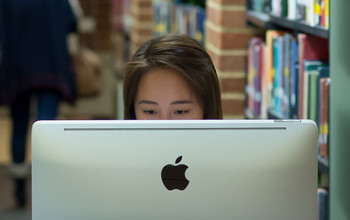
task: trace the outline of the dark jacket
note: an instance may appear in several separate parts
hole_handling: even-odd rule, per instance
[[[62,98],[70,103],[74,102],[76,96],[75,81],[75,77],[72,71],[71,59],[68,50],[66,41],[68,33],[76,30],[76,19],[67,0],[0,0],[0,45],[2,57],[0,61],[0,104],[8,105],[15,99],[17,95],[23,92],[30,92],[36,90],[57,90],[60,94]]]

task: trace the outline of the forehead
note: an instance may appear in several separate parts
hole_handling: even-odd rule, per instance
[[[163,69],[154,69],[144,74],[140,80],[138,87],[137,94],[137,98],[145,97],[150,98],[162,97],[163,96],[171,98],[171,97],[180,96],[192,96],[192,93],[185,79],[179,74],[171,70]]]

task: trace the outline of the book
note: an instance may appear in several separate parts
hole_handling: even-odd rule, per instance
[[[292,42],[294,38],[291,34],[287,33],[283,36],[283,85],[283,89],[282,110],[282,114],[284,118],[289,118],[291,117],[290,112],[290,106],[291,100],[290,101],[291,93],[291,83],[292,85],[291,78],[291,73],[293,68],[295,68],[295,64],[296,60],[293,59],[292,55]]]
[[[329,66],[322,66],[318,68],[319,75],[318,76],[317,83],[318,87],[317,92],[317,107],[319,111],[317,113],[317,119],[316,124],[317,122],[318,127],[320,127],[320,123],[321,119],[320,120],[321,104],[321,99],[322,97],[320,93],[321,87],[321,82],[320,82],[322,78],[329,78],[330,76],[330,70]]]
[[[256,50],[257,54],[258,66],[257,64],[258,69],[256,77],[255,86],[256,90],[255,95],[255,115],[260,116],[261,116],[261,112],[262,94],[262,79],[264,74],[265,58],[265,49],[264,44],[261,40],[256,46]]]
[[[292,38],[291,45],[291,68],[290,72],[291,77],[290,81],[291,81],[290,101],[290,117],[294,119],[298,119],[298,85],[299,85],[298,81],[299,77],[298,76],[299,66],[297,62],[298,60],[298,44],[296,40]]]
[[[303,119],[310,119],[315,121],[316,123],[316,108],[317,102],[316,104],[317,84],[317,79],[319,72],[318,73],[318,68],[322,66],[329,65],[326,63],[321,61],[315,60],[304,60],[304,72],[303,77],[304,75],[303,86],[303,107],[302,111],[303,115]]]
[[[158,36],[169,33],[179,33],[188,35],[197,40],[203,45],[205,41],[205,18],[206,14],[205,9],[195,5],[186,4],[180,3],[164,2],[160,1],[154,3],[154,36]]]
[[[311,26],[315,26],[314,11],[314,0],[297,0],[297,9],[298,7],[297,19],[303,21]]]
[[[284,95],[283,86],[283,37],[275,37],[273,41],[273,51],[274,71],[273,88],[273,92],[274,104],[270,107],[273,107],[274,111],[274,113],[278,115],[282,115],[282,100]]]
[[[288,17],[289,7],[288,0],[281,0],[281,8],[280,17],[284,17],[286,18]]]
[[[314,0],[314,19],[315,25],[317,25],[321,26],[321,20],[322,12],[321,8],[322,0]]]
[[[329,28],[329,9],[330,11],[329,6],[329,0],[325,0],[325,1],[324,5],[325,3],[324,16],[324,27]]]
[[[274,106],[274,101],[273,96],[274,98],[273,92],[274,92],[273,88],[273,84],[275,72],[274,63],[274,47],[273,42],[275,38],[279,36],[283,36],[283,35],[288,32],[282,31],[272,30],[268,30],[266,33],[266,59],[265,57],[266,63],[266,69],[264,79],[263,78],[264,87],[267,88],[266,95],[264,98],[266,99],[265,101],[267,104],[267,106]]]
[[[247,97],[247,107],[249,111],[255,113],[255,114],[259,114],[259,110],[257,109],[259,105],[257,100],[258,94],[257,96],[258,90],[257,85],[260,83],[258,77],[258,72],[260,68],[259,63],[260,44],[264,44],[260,38],[252,38],[249,43],[248,48],[248,67],[246,91]]]
[[[296,8],[296,0],[289,0],[288,3],[288,19],[292,20],[296,20],[297,17],[295,16],[297,15]]]
[[[261,81],[261,112],[260,117],[262,118],[266,118],[268,117],[269,97],[270,93],[268,85],[269,85],[269,75],[270,69],[268,69],[268,64],[267,66],[268,60],[268,50],[266,44],[262,44],[263,52],[262,57],[263,55],[263,67]]]
[[[315,71],[310,71],[309,76],[309,82],[308,101],[308,119],[310,119],[317,123],[317,113],[318,109],[317,102],[317,90],[318,88],[317,81],[319,73],[318,70],[313,70]]]
[[[318,220],[329,220],[329,193],[327,189],[323,188],[318,188],[317,192],[318,202]]]
[[[320,116],[319,134],[320,138],[319,137],[320,146],[319,153],[321,157],[326,158],[328,159],[328,155],[329,149],[328,150],[329,142],[329,91],[331,80],[330,78],[326,77],[320,79],[320,94],[321,98],[320,101],[320,109],[321,107]]]
[[[303,115],[304,111],[304,90],[303,92],[304,84],[304,60],[313,60],[328,61],[329,55],[328,40],[319,37],[303,34],[298,34],[298,49],[299,71],[299,75],[298,108],[298,118],[308,118]]]
[[[277,17],[281,16],[282,6],[281,1],[283,0],[271,0],[271,14],[275,16],[279,16]]]

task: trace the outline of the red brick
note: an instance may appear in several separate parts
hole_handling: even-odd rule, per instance
[[[147,36],[141,35],[137,35],[133,30],[131,34],[131,39],[132,43],[138,47],[139,46],[145,42],[153,37],[153,35],[149,36],[145,35]]]
[[[230,28],[237,28],[246,27],[247,22],[246,21],[246,11],[244,10],[238,10],[240,11],[234,10],[230,11],[224,10],[219,10],[215,8],[209,7],[207,7],[207,20],[210,21],[216,25],[221,27]]]
[[[132,16],[134,19],[139,21],[146,22],[153,22],[153,16],[150,14],[141,15],[143,14],[140,15],[140,14],[133,13]]]
[[[232,55],[218,55],[214,53],[209,50],[207,50],[217,70],[218,69],[220,71],[227,71],[238,72],[242,72],[246,70],[246,63],[247,57],[242,55],[241,56],[239,55],[236,56]]]
[[[153,6],[152,0],[132,0],[131,5],[135,5],[136,7],[143,8],[149,8]]]
[[[228,99],[222,99],[222,103],[223,113],[225,115],[240,115],[244,114],[245,102],[244,100]]]
[[[207,37],[208,41],[212,43],[212,44],[220,49],[228,50],[229,49],[237,49],[241,50],[242,49],[246,49],[249,41],[255,35],[252,33],[248,33],[243,31],[241,32],[234,33],[226,32],[228,33],[219,32],[215,31],[210,28],[207,28]]]
[[[133,32],[137,34],[137,35],[146,36],[152,37],[153,35],[153,31],[152,29],[144,28],[133,28]]]
[[[245,84],[245,79],[243,78],[222,78],[220,79],[221,91],[224,92],[237,92],[242,93],[244,92]]]

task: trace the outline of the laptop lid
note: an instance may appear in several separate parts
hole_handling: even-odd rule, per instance
[[[201,120],[199,121],[40,121],[33,124],[32,137],[32,220],[78,219],[98,219],[250,219],[317,220],[317,128],[314,122],[306,120]]]

